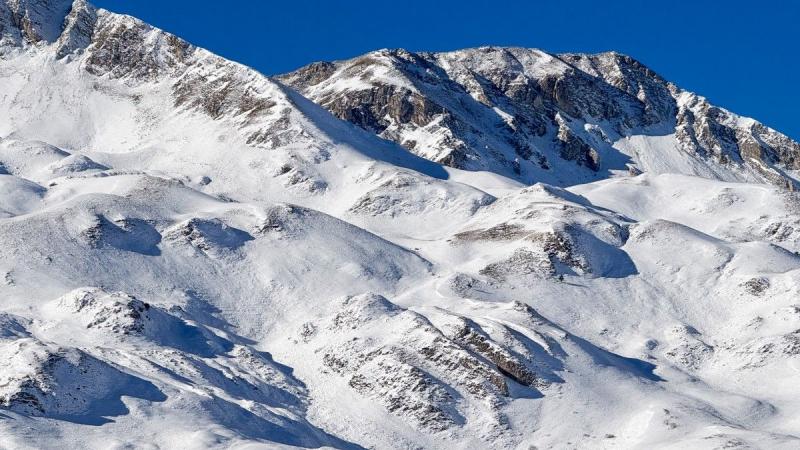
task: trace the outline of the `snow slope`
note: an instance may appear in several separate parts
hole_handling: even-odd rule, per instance
[[[288,87],[131,18],[96,9],[82,0],[0,0],[0,421],[0,448],[543,448],[796,448],[800,443],[800,405],[793,390],[800,366],[800,275],[798,199],[794,193],[772,184],[749,168],[690,155],[653,137],[626,136],[644,174],[591,175],[568,158],[526,178],[493,166],[445,167],[436,155],[413,151],[340,119]],[[493,51],[464,51],[474,71],[503,67]],[[586,85],[574,99],[587,108],[620,104]],[[397,73],[381,63],[370,68],[374,78],[397,84]],[[534,77],[563,63],[543,57],[526,69]],[[362,89],[354,79],[338,77],[333,88]],[[666,96],[662,105],[639,118],[673,109]],[[560,151],[541,140],[541,152]],[[786,158],[769,162],[779,168],[790,163]],[[487,137],[494,128],[475,122]],[[518,114],[495,112],[511,122]]]

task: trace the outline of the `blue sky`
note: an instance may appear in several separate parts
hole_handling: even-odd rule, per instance
[[[800,101],[800,2],[788,0],[664,1],[604,0],[538,1],[467,0],[323,1],[301,0],[275,2],[255,0],[92,0],[97,6],[134,15],[221,55],[253,67],[269,75],[288,71],[313,61],[342,59],[380,48],[438,51],[485,45],[534,47],[553,52],[592,52],[614,50],[631,55],[680,86],[708,97],[712,102],[744,115],[751,116],[800,140],[800,118],[797,107]]]

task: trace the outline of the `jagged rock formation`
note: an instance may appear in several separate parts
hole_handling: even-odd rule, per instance
[[[350,60],[331,63],[315,63],[279,78],[339,117],[396,142],[419,155],[456,168],[493,171],[528,182],[543,181],[561,185],[608,176],[608,171],[632,169],[640,171],[675,172],[733,180],[768,182],[794,189],[800,145],[772,129],[709,104],[705,99],[676,87],[633,58],[615,53],[554,55],[538,50],[487,47],[446,53],[415,53],[402,50],[382,50]],[[662,150],[673,153],[670,161],[654,160]]]

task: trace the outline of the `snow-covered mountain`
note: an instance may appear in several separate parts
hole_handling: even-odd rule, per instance
[[[380,50],[348,61],[315,63],[279,78],[339,117],[396,142],[418,155],[457,168],[492,171],[528,183],[542,181],[563,186],[605,178],[618,171],[687,174],[733,181],[766,182],[796,188],[800,145],[772,129],[709,104],[706,99],[680,89],[634,59],[617,53],[556,55],[533,49],[488,47],[444,53],[414,53],[403,50]]]
[[[440,55],[382,51],[350,62],[314,65],[275,81],[134,19],[94,8],[83,0],[0,0],[0,448],[711,448],[726,447],[796,448],[800,443],[800,407],[794,385],[800,375],[800,197],[793,192],[795,143],[777,132],[708,105],[622,55],[554,56],[531,50],[479,49]]]

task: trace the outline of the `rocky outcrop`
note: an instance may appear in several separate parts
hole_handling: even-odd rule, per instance
[[[713,356],[715,351],[714,347],[703,341],[701,333],[690,326],[677,326],[670,329],[668,333],[670,340],[673,344],[665,353],[666,358],[670,360],[676,364],[689,369],[697,370],[707,361]]]
[[[468,319],[453,315],[438,317],[433,321],[424,315],[401,307],[378,295],[365,294],[345,299],[336,313],[317,322],[307,323],[300,332],[301,340],[317,349],[313,353],[321,355],[321,364],[327,372],[346,379],[349,387],[360,394],[381,404],[390,412],[422,429],[437,432],[461,425],[478,410],[495,418],[494,426],[503,427],[501,407],[511,392],[508,384],[512,381],[531,388],[544,386],[532,368],[532,354],[522,354],[510,348],[525,346],[506,331],[505,337],[516,344],[495,341],[480,325]]]
[[[556,137],[559,150],[559,156],[566,160],[575,162],[579,165],[586,167],[594,171],[598,171],[600,167],[599,155],[597,151],[591,147],[573,133],[563,120],[558,120],[559,126]]]
[[[18,44],[24,43],[29,44],[52,43],[56,41],[62,33],[64,19],[72,8],[72,0],[7,0],[0,3],[0,32],[2,41]]]
[[[9,341],[0,340],[0,353],[2,357],[0,364],[0,407],[26,415],[58,418],[87,416],[87,421],[102,420],[93,416],[98,409],[107,414],[119,413],[117,405],[125,410],[119,398],[120,394],[153,400],[164,400],[164,396],[151,383],[121,372],[108,364],[76,348],[50,346],[30,337]]]
[[[127,294],[119,292],[115,293],[109,293],[99,289],[81,289],[66,295],[57,301],[56,307],[71,314],[79,315],[85,322],[85,327],[89,329],[105,329],[112,333],[119,334],[144,334],[151,319],[151,305]]]
[[[533,387],[539,385],[539,380],[537,376],[518,355],[513,354],[509,349],[493,341],[491,337],[475,322],[465,319],[458,319],[459,326],[455,328],[455,334],[451,337],[457,342],[487,359],[496,365],[498,371],[522,385]],[[507,339],[513,339],[509,330],[504,326],[503,330]]]
[[[94,6],[90,4],[85,0],[75,0],[69,13],[64,21],[64,28],[58,40],[58,48],[56,54],[57,58],[63,58],[77,51],[83,50],[91,44],[95,26],[97,21],[97,12]]]
[[[557,184],[569,184],[604,176],[608,170],[650,171],[647,158],[640,159],[638,152],[650,149],[620,147],[614,142],[635,136],[656,137],[672,132],[675,146],[692,155],[699,165],[711,165],[710,171],[692,174],[771,183],[793,189],[796,183],[785,171],[796,169],[800,145],[785,136],[758,123],[713,106],[700,97],[681,90],[635,59],[616,53],[555,55],[532,49],[484,47],[447,53],[415,53],[402,50],[382,50],[348,61],[316,63],[278,78],[337,115],[336,116],[401,144],[417,155],[451,166],[469,170],[489,170],[529,182],[536,180]],[[635,164],[626,166],[619,153],[629,156]],[[560,180],[560,172],[572,173],[571,181]],[[676,165],[667,170],[687,170]]]
[[[621,248],[628,239],[628,219],[601,211],[583,203],[582,199],[558,188],[538,184],[511,195],[501,198],[480,210],[471,223],[465,229],[454,234],[449,241],[456,248],[469,248],[476,252],[486,252],[489,262],[478,272],[493,282],[504,282],[514,279],[537,278],[568,275],[577,275],[590,277],[603,276],[626,276],[636,271],[630,259]]]
[[[247,242],[253,239],[251,235],[244,231],[227,225],[218,219],[206,219],[194,218],[170,227],[164,234],[165,241],[171,245],[180,246],[188,246],[206,254],[216,255],[239,248]]]
[[[233,129],[241,129],[246,144],[253,147],[274,148],[311,140],[309,135],[290,116],[296,108],[282,88],[255,71],[202,50],[171,34],[153,27],[137,19],[96,9],[85,0],[8,0],[0,3],[0,49],[18,47],[47,47],[54,49],[55,58],[76,60],[90,75],[122,80],[131,86],[146,83],[166,83],[172,86],[172,100],[180,111],[205,114],[215,120],[228,121]],[[311,191],[325,188],[316,183],[302,187]],[[302,178],[294,183],[302,185]],[[96,84],[96,89],[101,89],[101,84]]]
[[[133,18],[106,14],[100,17],[92,33],[91,46],[86,63],[86,71],[98,76],[107,75],[116,78],[128,78],[152,80],[160,76],[171,75],[180,69],[193,48],[179,38],[159,31]]]

